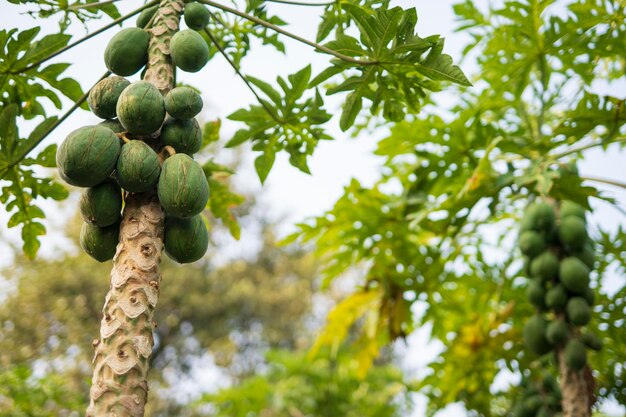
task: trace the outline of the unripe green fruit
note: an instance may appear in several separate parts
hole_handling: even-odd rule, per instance
[[[97,125],[102,126],[110,129],[115,133],[121,133],[125,131],[126,130],[117,119],[106,119]]]
[[[557,277],[559,269],[559,263],[558,259],[554,253],[549,249],[547,249],[534,259],[532,260],[530,268],[531,268],[531,275],[545,281],[547,281]]]
[[[587,239],[587,242],[582,249],[571,254],[581,260],[589,269],[594,269],[595,263],[595,251],[592,245]]]
[[[137,81],[128,86],[122,93],[119,98],[116,109],[118,118],[122,125],[131,133],[138,135],[148,135],[157,131],[161,126],[165,118],[165,111],[164,100],[160,92],[155,86],[148,82],[144,81]]]
[[[203,5],[199,3],[195,2],[190,2],[185,5],[184,14],[184,18],[185,22],[189,28],[197,31],[201,30],[206,27],[209,22],[210,14],[207,8]]]
[[[183,218],[169,217],[166,221],[165,225],[164,238],[165,252],[170,258],[179,263],[189,263],[197,261],[205,254],[208,247],[208,232],[205,224],[200,214],[189,218]]]
[[[148,49],[150,38],[149,33],[139,28],[126,28],[117,33],[110,41],[105,50],[104,55],[105,63],[108,69],[115,74],[122,76],[129,76],[134,74],[146,65],[148,58]]]
[[[158,9],[158,5],[154,5],[156,6],[153,6],[143,10],[138,17],[136,22],[136,26],[139,28],[145,28],[146,26],[150,21]]]
[[[584,294],[585,290],[589,287],[589,276],[590,272],[589,269],[582,261],[575,257],[567,257],[560,261],[559,271],[560,281],[567,290],[577,294]]]
[[[560,241],[569,248],[576,250],[582,249],[587,240],[587,234],[585,221],[575,216],[569,216],[562,219],[561,223],[558,228]]]
[[[581,296],[585,299],[590,306],[593,306],[595,303],[595,292],[592,288],[588,287],[587,287]]]
[[[126,191],[133,192],[145,192],[155,187],[158,181],[161,169],[157,154],[144,141],[133,140],[123,145],[120,155],[117,162],[116,177],[119,183]]]
[[[522,220],[522,230],[531,230],[547,232],[551,231],[555,224],[555,213],[553,207],[546,203],[540,202],[541,203],[536,203],[528,207]]]
[[[586,217],[585,209],[581,206],[571,201],[567,200],[562,200],[560,208],[560,217],[563,219],[569,216],[576,216],[584,221]]]
[[[558,284],[546,292],[545,302],[546,306],[552,309],[559,310],[563,309],[566,304],[568,299],[566,289],[560,284]]]
[[[209,195],[209,189],[207,180],[201,166],[186,154],[176,154],[166,159],[163,165],[157,188],[160,202],[169,215],[177,217],[192,217],[200,213],[205,207],[208,201]]]
[[[571,369],[575,371],[579,371],[583,369],[586,365],[587,361],[586,348],[584,344],[580,341],[576,339],[570,339],[570,341],[568,342],[564,351],[564,359],[567,366]]]
[[[203,102],[200,95],[190,87],[176,87],[169,92],[165,97],[165,107],[168,114],[174,118],[186,120],[194,118],[202,110]]]
[[[170,54],[175,65],[183,71],[192,72],[198,72],[205,66],[208,61],[210,56],[209,49],[204,39],[196,32],[189,29],[178,31],[171,39],[170,44]]]
[[[531,318],[530,318],[524,327],[523,332],[523,338],[530,351],[538,355],[542,355],[548,352],[552,349],[546,337],[546,333],[548,322],[540,315],[535,315]]]
[[[161,131],[161,139],[164,146],[170,146],[174,148],[177,153],[183,153],[191,156],[201,148],[202,144],[202,132],[196,119],[184,120],[174,119],[170,118],[165,121]]]
[[[568,340],[569,336],[569,328],[566,322],[562,320],[554,320],[547,326],[546,333],[546,338],[551,345],[555,346],[562,345]]]
[[[519,239],[519,246],[522,253],[532,258],[536,256],[542,252],[545,248],[546,244],[542,236],[538,233],[534,231],[530,230],[521,233]]]
[[[582,326],[588,324],[591,318],[591,309],[589,305],[585,299],[581,297],[572,297],[568,302],[566,308],[567,317],[571,323],[578,326]]]
[[[595,334],[587,332],[588,333],[583,333],[581,337],[583,343],[589,348],[596,351],[600,351],[602,348],[602,342]]]
[[[545,299],[546,293],[543,285],[541,281],[534,279],[530,283],[527,289],[526,294],[530,302],[537,308],[541,310],[545,309]]]
[[[106,227],[118,222],[121,216],[122,200],[121,188],[114,181],[108,180],[100,184],[85,190],[81,195],[79,204],[81,216],[85,222],[100,227]]]
[[[116,117],[116,107],[118,99],[123,90],[131,83],[124,78],[119,76],[111,76],[100,81],[93,87],[89,93],[87,101],[90,108],[95,115],[104,119],[112,119]]]
[[[84,222],[80,234],[80,244],[84,251],[97,261],[102,262],[108,261],[114,257],[116,251],[116,247],[119,241],[119,228],[120,224],[118,223],[105,227],[98,227]]]
[[[107,179],[113,171],[120,151],[120,144],[119,140],[113,131],[103,126],[87,126],[71,132],[58,149],[56,156],[56,161],[60,176],[69,184],[82,187],[91,187],[101,183]]]

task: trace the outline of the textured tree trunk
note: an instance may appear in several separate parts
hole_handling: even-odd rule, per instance
[[[148,394],[147,376],[150,356],[154,345],[153,330],[156,325],[153,320],[153,313],[158,299],[161,276],[159,268],[163,247],[163,235],[164,213],[154,192],[138,194],[127,194],[120,231],[120,239],[114,259],[109,291],[105,299],[99,339],[94,340],[93,378],[90,393],[90,402],[87,412],[87,417],[143,417]],[[144,80],[151,82],[165,95],[174,86],[174,70],[169,54],[169,40],[178,29],[180,14],[183,8],[183,0],[162,0],[153,22],[149,50],[149,60]],[[144,139],[157,149],[159,144],[158,136]]]
[[[564,417],[592,417],[591,408],[595,400],[594,393],[594,383],[589,366],[580,371],[575,371],[567,367],[563,355],[563,349],[560,349],[557,353],[559,363],[560,383],[560,387],[562,394],[562,408]]]

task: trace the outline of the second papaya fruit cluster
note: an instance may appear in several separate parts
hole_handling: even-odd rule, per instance
[[[524,340],[529,349],[536,354],[542,355],[557,349],[563,349],[563,357],[568,367],[577,371],[583,369],[587,362],[587,348],[600,349],[600,341],[591,333],[581,334],[580,328],[590,323],[595,296],[590,284],[590,272],[594,268],[595,258],[593,244],[588,235],[585,210],[580,206],[570,201],[562,201],[558,207],[558,216],[554,206],[545,202],[539,202],[528,207],[522,220],[518,244],[525,257],[525,271],[530,280],[527,290],[528,299],[537,310],[536,314],[528,320],[523,331]]]

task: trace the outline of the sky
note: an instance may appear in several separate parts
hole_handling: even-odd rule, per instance
[[[235,175],[237,187],[260,196],[261,203],[274,218],[283,219],[282,234],[295,230],[293,225],[311,216],[319,215],[331,207],[352,177],[369,186],[379,177],[382,160],[372,155],[376,142],[387,134],[385,129],[352,138],[338,130],[336,116],[331,131],[336,140],[321,142],[310,161],[311,176],[304,174],[289,165],[286,156],[280,155],[263,188],[252,168],[252,157],[246,161],[247,167]],[[239,126],[225,119],[234,110],[254,103],[254,97],[221,57],[216,55],[200,73],[192,74],[179,72],[179,80],[202,90],[205,105],[201,117],[206,120],[223,119],[222,137],[229,138]],[[243,73],[272,82],[278,75],[286,76],[311,63],[314,75],[324,68],[328,61],[327,57],[314,52],[311,48],[290,39],[284,39],[288,54],[283,55],[268,48],[256,48],[244,62],[242,68]],[[458,61],[464,44],[468,39],[466,35],[454,32],[454,19],[451,0],[402,0],[395,3],[405,7],[416,7],[419,14],[418,33],[422,36],[438,33],[446,39],[445,51]],[[77,79],[86,90],[106,71],[102,55],[108,41],[116,31],[112,29],[56,58],[51,62],[69,62],[73,64],[65,74]],[[588,152],[580,170],[583,175],[617,179],[626,178],[625,153],[614,150],[607,153],[594,150]],[[51,256],[68,247],[61,230],[76,206],[76,197],[65,203],[50,206],[48,225],[51,233],[43,239],[42,255]],[[316,26],[315,9],[275,4],[269,4],[269,12],[278,14],[290,24],[285,28],[309,39],[315,39]],[[437,350],[433,345],[425,349],[428,332],[424,329],[411,336],[409,345],[403,351],[405,358],[403,365],[413,377],[418,375]],[[28,16],[18,14],[18,7],[3,1],[0,5],[0,28],[17,27],[23,29],[39,25],[44,33],[52,33],[57,29],[56,19],[34,20]],[[77,111],[37,149],[54,142],[60,143],[67,134],[79,126],[97,123],[99,119],[85,111]],[[605,227],[613,227],[618,223],[624,223],[624,218],[615,208],[594,202],[595,210],[592,221]],[[5,221],[0,221],[0,265],[11,263],[1,239],[20,241],[15,230],[6,230]],[[225,242],[226,252],[235,256],[250,249],[246,239],[247,231],[243,229],[241,243]],[[626,193],[618,189],[596,185],[604,192],[618,199],[622,208],[626,208]],[[326,99],[328,112],[337,114],[341,101],[335,98]],[[137,8],[138,1],[124,0],[119,3],[122,12]],[[476,66],[472,61],[467,61],[462,65],[466,75],[475,72]],[[75,24],[70,31],[78,37],[85,35],[85,28]],[[596,85],[597,92],[619,91],[613,86]],[[445,416],[458,415],[458,409],[452,408],[439,414]],[[109,19],[90,23],[91,29],[103,26]],[[422,416],[424,403],[420,399],[415,416]],[[481,0],[474,2],[483,6],[487,1]],[[66,100],[64,104],[67,109],[72,104]],[[0,219],[6,214],[0,211]]]

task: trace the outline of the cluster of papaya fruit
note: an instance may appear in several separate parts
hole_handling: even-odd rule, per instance
[[[555,349],[564,348],[563,359],[569,368],[577,371],[583,369],[587,362],[587,348],[598,350],[602,347],[599,339],[591,333],[581,333],[579,328],[588,324],[590,320],[595,297],[594,292],[590,287],[590,272],[594,267],[595,257],[593,244],[587,232],[586,215],[584,208],[570,201],[562,201],[558,206],[558,216],[553,206],[545,202],[538,202],[528,207],[522,220],[518,244],[525,257],[525,271],[530,279],[526,295],[538,311],[526,324],[523,330],[523,336],[526,344],[531,351],[541,356]]]
[[[521,394],[513,404],[511,411],[512,417],[562,417],[562,406],[561,408],[562,395],[556,379],[546,371],[542,380],[533,381],[523,378],[520,385],[522,389]]]
[[[96,125],[82,127],[70,133],[58,149],[56,157],[60,175],[68,184],[87,188],[80,197],[80,213],[85,222],[81,230],[80,242],[83,249],[96,260],[103,262],[114,258],[118,241],[124,193],[156,192],[166,214],[164,237],[165,251],[168,256],[179,263],[194,262],[203,256],[208,246],[208,231],[200,214],[208,202],[209,188],[205,173],[193,156],[202,147],[202,132],[196,118],[203,106],[201,96],[190,87],[178,87],[171,90],[164,97],[154,85],[146,81],[130,82],[122,76],[137,73],[146,63],[149,34],[142,29],[132,28],[123,30],[114,36],[105,52],[105,64],[116,75],[103,79],[92,88],[87,99],[90,108],[95,115],[106,120]],[[198,56],[194,46],[184,45],[177,49],[175,41],[182,31],[172,37],[171,50],[175,62],[174,51],[182,54],[177,63],[183,69]],[[207,54],[191,68],[198,69],[209,59]],[[207,44],[196,32],[204,48]],[[140,16],[138,24],[147,18]],[[193,3],[203,9],[208,12],[202,5]],[[156,9],[146,11],[154,14]],[[190,14],[197,17],[197,11]]]

